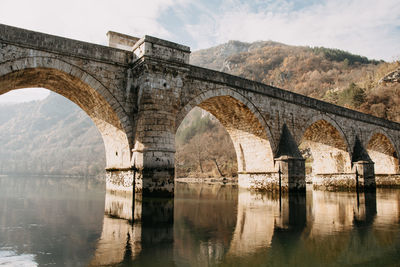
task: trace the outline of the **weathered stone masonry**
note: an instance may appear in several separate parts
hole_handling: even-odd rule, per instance
[[[353,188],[367,186],[400,184],[399,179],[400,124],[398,124],[266,85],[230,75],[194,66],[189,64],[190,48],[185,46],[148,36],[140,39],[112,32],[108,33],[112,48],[20,29],[0,24],[0,94],[16,89],[30,87],[45,87],[66,97],[80,106],[93,120],[102,135],[105,144],[108,171],[107,189],[118,192],[137,192],[136,196],[172,196],[174,189],[174,171],[175,133],[182,120],[196,105],[212,113],[224,126],[231,137],[237,154],[239,185],[246,188],[274,190],[280,186],[284,190],[304,190],[306,181],[312,181],[316,187],[330,188],[335,187]],[[130,50],[121,50],[114,47],[122,47]]]

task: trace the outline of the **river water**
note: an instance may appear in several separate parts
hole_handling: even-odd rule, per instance
[[[309,187],[305,195],[282,196],[270,194],[252,193],[233,185],[213,184],[194,184],[176,183],[176,198],[172,201],[148,200],[134,205],[133,214],[129,219],[123,204],[119,205],[116,196],[106,196],[104,183],[82,178],[52,177],[0,177],[0,266],[362,266],[400,266],[400,190],[379,189],[375,192],[363,193],[314,191]],[[111,215],[116,211],[127,216],[124,220]]]

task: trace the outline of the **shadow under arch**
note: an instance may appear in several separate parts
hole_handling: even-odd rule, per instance
[[[176,131],[186,115],[196,106],[206,110],[219,120],[229,134],[234,145],[238,166],[239,180],[241,174],[274,172],[274,153],[276,145],[271,132],[263,117],[256,107],[246,97],[231,89],[225,88],[221,88],[201,93],[189,101],[178,113],[176,119]]]
[[[321,114],[314,116],[309,120],[308,121],[305,126],[299,141],[303,138],[305,133],[310,126],[315,123],[319,121],[323,120],[329,123],[330,124],[337,130],[341,137],[344,141],[346,145],[348,153],[351,155],[352,153],[351,147],[352,147],[346,135],[343,130],[337,122],[332,118],[325,114]]]
[[[316,181],[318,176],[350,174],[352,169],[351,157],[352,153],[350,147],[351,147],[346,136],[340,126],[331,118],[325,115],[319,115],[312,118],[306,126],[301,138],[299,146],[306,158],[306,173],[309,180],[312,176],[313,181]]]
[[[387,133],[381,129],[377,128],[368,136],[366,148],[369,156],[374,163],[375,174],[398,174],[400,171],[399,152],[394,145],[394,139]]]
[[[92,76],[79,68],[75,66],[55,58],[39,57],[22,58],[0,64],[0,95],[16,89],[38,87],[48,89],[65,97],[79,106],[92,120],[101,134],[105,145],[107,168],[126,168],[130,167],[131,158],[130,149],[131,144],[129,142],[132,138],[126,134],[132,133],[130,122],[120,105],[107,89],[98,81]]]

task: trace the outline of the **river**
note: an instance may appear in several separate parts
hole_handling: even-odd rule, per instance
[[[122,197],[106,194],[104,183],[89,179],[65,177],[4,177],[0,178],[0,266],[299,266],[398,266],[400,259],[400,189],[378,189],[374,192],[336,192],[318,191],[308,187],[305,195],[282,195],[251,192],[239,189],[234,185],[195,183],[176,183],[175,200],[124,201]],[[132,209],[125,207],[126,203],[134,203]]]

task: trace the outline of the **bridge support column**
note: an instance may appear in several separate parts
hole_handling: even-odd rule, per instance
[[[134,167],[134,177],[135,183],[134,187],[136,195],[140,195],[143,197],[174,197],[174,175],[175,171],[174,164],[174,157],[175,151],[170,151],[159,149],[161,150],[134,151],[134,157],[136,160]]]
[[[305,176],[305,160],[302,158],[287,156],[282,156],[275,159],[275,165],[279,175],[279,182],[280,186],[283,191],[305,191],[306,187]]]
[[[146,36],[136,42],[133,48],[133,52],[137,58],[130,70],[133,78],[129,89],[135,94],[137,114],[135,114],[136,127],[135,132],[135,143],[133,151],[133,167],[135,171],[135,194],[144,197],[174,197],[174,182],[175,128],[175,120],[180,104],[180,99],[185,77],[190,70],[187,66],[189,62],[190,48],[185,46],[149,36]]]
[[[353,162],[353,169],[355,173],[356,177],[356,187],[359,189],[372,189],[376,188],[374,164],[372,161],[366,161],[362,160],[362,161]]]
[[[169,198],[174,196],[174,159],[175,151],[161,148],[159,149],[147,148],[149,149],[137,150],[133,150],[133,167],[124,169],[106,169],[106,188],[108,192],[120,195],[133,197],[136,199],[141,199],[149,197],[164,197]],[[160,146],[165,145],[163,142]]]
[[[174,117],[170,112],[161,110],[150,110],[140,112],[136,132],[136,138],[135,145],[132,156],[132,162],[134,173],[134,188],[136,196],[144,198],[148,197],[169,198],[174,196],[174,182],[175,168],[174,164],[175,156],[175,139],[174,128],[175,124]]]
[[[131,195],[133,194],[134,186],[134,172],[131,168],[128,168],[124,169],[106,169],[106,189],[107,191],[122,195]]]

